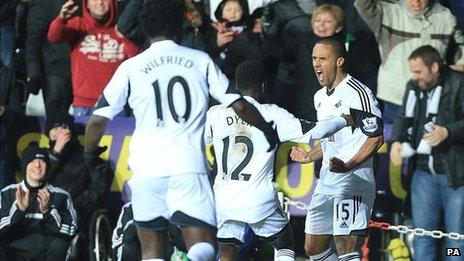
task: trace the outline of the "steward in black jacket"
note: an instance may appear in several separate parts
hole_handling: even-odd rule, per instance
[[[21,157],[21,168],[25,175],[25,180],[20,183],[7,186],[1,191],[0,220],[1,244],[1,260],[64,260],[72,237],[77,231],[77,216],[69,193],[60,188],[54,186],[45,181],[49,164],[48,153],[34,144],[26,148]]]

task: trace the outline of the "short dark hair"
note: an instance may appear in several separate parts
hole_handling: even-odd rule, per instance
[[[182,27],[184,20],[186,8],[184,0],[146,0],[144,3],[139,15],[139,22],[143,32],[149,38],[161,37],[163,36],[175,40],[180,40],[182,33]]]
[[[329,36],[318,41],[316,44],[320,44],[329,45],[331,46],[333,51],[337,58],[339,58],[341,57],[346,59],[347,53],[345,46],[345,45],[338,36]]]
[[[414,50],[410,55],[408,59],[409,60],[420,58],[423,62],[430,69],[435,61],[440,67],[443,63],[443,59],[441,57],[439,52],[435,48],[430,45],[424,45]]]
[[[260,89],[264,82],[265,83],[267,75],[266,74],[266,70],[263,65],[259,62],[254,60],[246,60],[237,66],[235,73],[235,77],[237,88],[241,91],[256,89]]]

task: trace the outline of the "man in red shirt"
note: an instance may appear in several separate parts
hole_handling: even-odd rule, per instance
[[[74,116],[85,116],[90,115],[92,109],[104,88],[111,78],[117,67],[125,60],[137,54],[139,50],[137,46],[126,39],[117,31],[115,25],[117,18],[117,0],[87,0],[82,2],[82,10],[83,16],[71,17],[80,8],[70,0],[63,5],[59,14],[50,25],[48,33],[48,40],[53,43],[64,42],[71,45],[71,65],[73,89],[73,98]]]

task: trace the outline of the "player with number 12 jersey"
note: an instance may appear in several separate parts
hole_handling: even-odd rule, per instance
[[[279,207],[279,203],[273,184],[275,150],[267,151],[266,138],[260,130],[246,123],[230,108],[224,105],[218,105],[211,107],[207,114],[207,120],[205,128],[205,141],[213,143],[217,165],[217,174],[215,179],[214,188],[218,226],[218,239],[221,244],[221,259],[224,258],[222,249],[225,244],[233,244],[237,246],[244,243],[245,225],[249,225],[256,235],[269,242],[277,249],[278,260],[294,260],[294,255],[292,241],[289,237],[293,238],[291,230],[285,233],[288,221]],[[284,109],[272,104],[262,104],[264,93],[265,71],[263,66],[258,62],[250,60],[240,64],[236,70],[236,76],[237,86],[246,100],[255,106],[266,121],[273,122],[281,142],[297,139],[309,143],[311,139],[319,139],[334,133],[347,125],[347,121],[342,117],[335,117],[330,120],[316,124],[316,123],[298,119]],[[284,234],[288,234],[284,241],[279,237]]]

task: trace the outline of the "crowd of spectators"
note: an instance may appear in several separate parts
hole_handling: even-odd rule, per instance
[[[206,51],[216,62],[227,76],[233,80],[235,66],[247,59],[258,60],[265,65],[271,76],[267,83],[270,89],[270,101],[282,106],[300,117],[310,119],[315,117],[315,110],[311,105],[312,95],[317,89],[312,71],[310,51],[316,40],[327,36],[336,35],[346,43],[351,62],[345,66],[348,72],[367,84],[385,104],[386,119],[391,123],[397,108],[402,103],[403,89],[409,77],[406,58],[418,46],[429,44],[437,48],[447,64],[456,65],[455,69],[463,70],[464,39],[462,35],[462,15],[463,5],[458,1],[412,0],[400,1],[377,1],[373,0],[341,1],[334,0],[300,1],[295,0],[263,1],[229,0],[219,1],[186,0],[187,8],[181,43],[186,46]],[[137,0],[89,1],[2,0],[2,64],[16,71],[25,71],[25,75],[20,75],[25,90],[21,94],[23,100],[42,89],[46,111],[68,111],[70,103],[74,109],[74,116],[88,115],[115,69],[122,61],[135,55],[149,45],[138,23],[137,15],[143,7],[143,1]],[[213,11],[208,15],[210,2]]]
[[[144,4],[144,0],[1,0],[0,131],[0,185],[2,189],[2,238],[15,226],[31,227],[34,233],[43,233],[21,218],[25,216],[47,221],[49,225],[43,232],[48,237],[57,234],[60,241],[49,241],[62,247],[68,246],[68,237],[75,234],[70,230],[65,233],[49,221],[56,217],[53,213],[67,212],[69,228],[75,228],[74,211],[81,217],[87,217],[109,191],[112,170],[104,161],[89,165],[84,164],[83,151],[74,132],[72,113],[75,117],[88,116],[119,64],[147,48],[150,44],[138,23],[137,17]],[[324,37],[335,36],[344,41],[348,54],[346,71],[366,84],[380,100],[385,123],[395,124],[393,136],[394,148],[391,156],[395,164],[401,164],[407,128],[403,125],[404,118],[414,118],[414,113],[408,113],[407,95],[413,87],[411,61],[418,58],[425,60],[422,56],[410,56],[413,51],[422,46],[429,45],[438,51],[440,69],[448,78],[433,83],[449,84],[451,77],[462,86],[452,87],[457,98],[449,101],[450,108],[440,109],[438,122],[431,118],[421,119],[422,126],[430,121],[447,127],[446,142],[457,141],[451,148],[457,151],[462,151],[463,130],[462,113],[464,58],[464,3],[458,0],[404,0],[394,1],[366,0],[285,0],[272,1],[236,0],[185,0],[187,8],[180,44],[207,52],[231,81],[230,91],[234,89],[234,73],[238,64],[249,59],[260,61],[268,71],[269,102],[277,104],[300,118],[316,120],[313,98],[319,85],[313,70],[311,51],[317,41]],[[14,167],[7,164],[16,153],[16,144],[9,138],[18,119],[24,115],[27,97],[40,93],[43,97],[47,121],[46,134],[50,140],[49,149],[46,153],[34,147],[25,152],[21,161],[26,180],[14,186]],[[47,206],[34,201],[34,211],[23,198],[48,187],[50,193],[58,193],[56,207],[72,201],[62,210],[50,211]],[[445,174],[442,186],[463,190],[462,175],[450,182],[450,176],[448,152],[439,146],[437,172]],[[48,181],[37,180],[37,188],[27,180],[29,174],[26,167],[40,157],[41,153],[51,155],[44,158],[44,172]],[[47,256],[45,252],[25,253],[19,235],[5,244],[2,239],[2,254]],[[419,168],[415,168],[415,177],[412,188],[420,175],[430,174],[427,156],[419,159]],[[454,124],[451,128],[439,119],[443,112],[458,116],[450,120]],[[3,204],[10,204],[19,199],[18,209],[12,212]],[[413,195],[413,201],[422,202],[418,197]],[[86,227],[85,218],[78,225]],[[457,229],[464,230],[462,220]],[[129,110],[119,116],[130,116]],[[418,135],[412,143],[420,143]],[[8,219],[8,224],[4,226],[4,218]],[[432,64],[425,64],[430,71]]]

